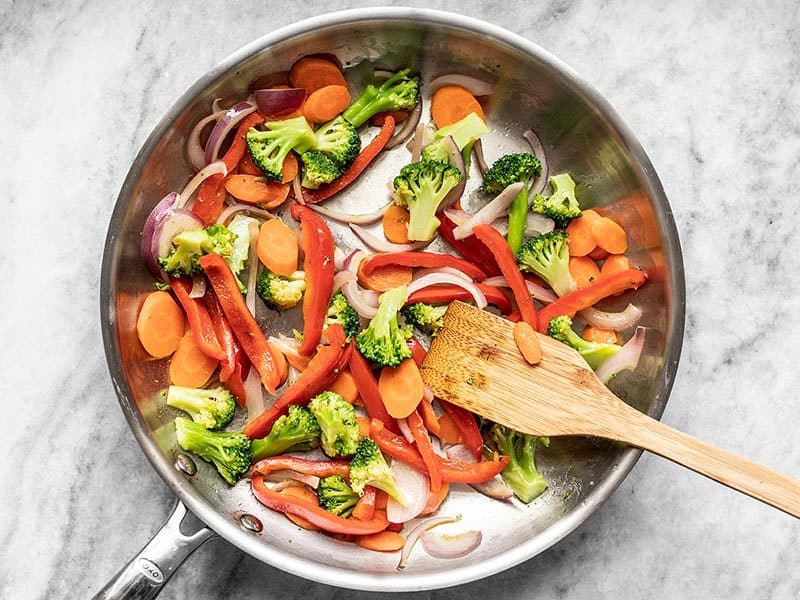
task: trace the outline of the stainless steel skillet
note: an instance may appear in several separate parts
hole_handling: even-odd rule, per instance
[[[165,362],[148,359],[135,337],[135,318],[143,295],[152,289],[152,280],[141,262],[138,249],[143,222],[153,205],[169,191],[180,189],[191,174],[185,159],[185,139],[195,122],[207,113],[214,98],[244,98],[249,83],[260,75],[288,68],[300,56],[313,53],[336,54],[357,86],[373,64],[414,67],[426,82],[440,74],[455,72],[478,76],[497,85],[488,113],[492,131],[484,146],[488,161],[511,149],[524,149],[521,133],[531,126],[545,142],[552,167],[571,172],[580,184],[582,205],[602,206],[624,223],[630,236],[630,257],[650,273],[648,285],[636,294],[636,303],[644,309],[643,323],[651,333],[638,371],[621,375],[613,383],[615,392],[636,407],[658,418],[663,411],[677,368],[684,323],[684,281],[679,239],[663,189],[645,152],[611,106],[568,67],[531,42],[482,21],[439,11],[404,8],[378,8],[346,11],[314,18],[270,33],[233,54],[194,84],[171,108],[146,141],[123,184],[109,227],[102,268],[101,311],[106,356],[122,410],[149,461],[178,498],[177,510],[144,550],[116,576],[98,596],[109,598],[153,598],[169,576],[193,550],[216,533],[258,559],[299,576],[342,587],[383,591],[410,591],[452,586],[495,574],[539,553],[575,529],[612,493],[636,462],[640,451],[578,438],[556,439],[539,460],[551,486],[547,493],[528,506],[490,501],[467,488],[456,489],[442,510],[448,514],[462,514],[465,526],[483,530],[484,541],[477,551],[459,560],[443,561],[416,554],[404,572],[395,571],[396,556],[371,552],[302,530],[256,503],[245,483],[229,488],[209,466],[197,460],[196,471],[179,455],[169,423],[176,414],[163,406],[157,392],[167,385]],[[369,212],[386,202],[386,181],[409,157],[400,147],[388,154],[341,199],[332,200],[329,206],[350,212]],[[209,527],[186,537],[178,526],[188,508]],[[341,248],[357,245],[349,231],[337,226],[333,231]],[[296,325],[290,317],[266,323],[269,329],[283,329]],[[464,207],[473,208],[476,197],[468,192]]]

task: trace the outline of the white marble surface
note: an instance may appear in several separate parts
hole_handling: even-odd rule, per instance
[[[287,12],[285,2],[180,3],[151,1],[0,2],[0,112],[4,117],[0,204],[6,225],[0,240],[0,305],[4,331],[0,354],[3,405],[6,409],[0,453],[0,598],[86,598],[145,543],[166,515],[173,498],[139,451],[116,403],[103,358],[98,319],[98,278],[104,235],[114,199],[133,156],[162,113],[198,77],[224,56],[266,31],[319,12],[362,5],[358,2],[311,2]],[[686,264],[688,317],[683,361],[664,421],[790,473],[800,474],[800,447],[797,442],[799,372],[794,344],[800,333],[798,312],[800,158],[800,4],[788,1],[768,4],[674,2],[655,10],[640,2],[537,2],[409,2],[452,9],[489,20],[536,41],[574,67],[603,92],[638,134],[661,176],[678,222]],[[797,598],[800,594],[800,527],[795,520],[653,457],[645,457],[611,499],[573,535],[539,557],[485,581],[429,594],[436,598]],[[164,591],[163,598],[373,598],[306,582],[259,563],[217,539],[190,558]]]

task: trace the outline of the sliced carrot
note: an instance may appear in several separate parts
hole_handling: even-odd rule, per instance
[[[185,320],[183,311],[168,292],[162,291],[157,291],[149,294],[145,299],[138,316],[136,328],[139,339],[146,352],[155,358],[163,358],[175,352],[185,331]]]
[[[257,243],[257,255],[264,266],[277,275],[288,276],[297,271],[299,251],[297,237],[294,231],[278,218],[264,221],[260,228]]]
[[[292,86],[306,89],[309,96],[319,89],[329,85],[347,86],[346,81],[338,65],[328,60],[316,57],[307,57],[299,60],[292,66],[289,75],[289,81]]]
[[[541,345],[534,329],[527,322],[521,321],[514,324],[513,329],[513,337],[523,357],[529,364],[533,365],[538,364],[541,360]]]
[[[606,258],[600,271],[600,277],[602,278],[607,277],[613,274],[621,271],[628,270],[631,268],[629,260],[626,256],[618,254],[612,254]]]
[[[386,111],[375,114],[370,119],[369,123],[374,126],[378,127],[382,127],[387,116],[392,116],[396,123],[400,123],[408,117],[410,113],[404,109],[398,109],[396,110]]]
[[[578,289],[584,288],[598,280],[600,276],[600,270],[591,258],[584,256],[580,257],[576,256],[571,256],[568,265],[569,270],[577,285]]]
[[[406,418],[414,411],[422,399],[424,392],[424,384],[419,369],[413,359],[403,360],[397,367],[384,367],[381,372],[378,383],[379,392],[388,413],[395,418]]]
[[[440,506],[446,498],[449,493],[449,485],[447,482],[443,482],[437,492],[430,492],[425,506],[419,516],[423,516],[431,514],[437,511]]]
[[[251,175],[237,174],[229,176],[225,179],[225,189],[235,198],[245,203],[271,205],[280,204],[288,197],[289,185],[267,180],[258,175]]]
[[[444,413],[438,418],[439,426],[439,432],[438,437],[442,442],[454,444],[459,444],[463,442],[463,437],[460,430],[452,418],[448,413]]]
[[[297,159],[294,153],[290,152],[286,157],[282,165],[282,178],[281,183],[290,183],[297,175],[299,167]],[[287,189],[287,195],[288,193],[288,187]]]
[[[398,265],[387,265],[376,267],[368,276],[364,274],[363,268],[367,261],[362,261],[358,271],[358,280],[362,287],[372,290],[382,292],[410,283],[413,276],[413,272],[412,268]]]
[[[169,379],[172,384],[185,387],[200,388],[206,385],[216,368],[219,361],[204,354],[194,341],[193,334],[190,330],[181,338],[177,349],[173,355],[169,367]]]
[[[388,501],[388,494],[381,490],[377,490],[376,495],[375,510],[380,510],[385,511],[387,507]]]
[[[287,359],[275,344],[268,342],[268,348],[269,348],[275,370],[278,376],[279,383],[276,384],[276,387],[283,385],[286,381],[288,377],[288,366]]]
[[[621,226],[611,219],[607,217],[603,217],[592,224],[592,234],[600,247],[612,254],[623,254],[627,249],[627,240],[625,232]]]
[[[590,224],[602,218],[603,218],[598,212],[592,209],[582,210],[581,216],[585,218]]]
[[[409,243],[408,232],[408,225],[410,217],[408,210],[402,207],[393,204],[384,214],[382,220],[384,235],[390,242],[400,244],[405,244]]]
[[[357,419],[359,430],[359,434],[361,438],[369,437],[370,429],[370,423],[371,419],[367,417],[360,417],[360,415]]]
[[[365,486],[363,495],[358,500],[352,512],[352,518],[360,520],[371,520],[374,515],[377,489],[371,486]]]
[[[592,342],[602,343],[619,344],[619,338],[617,334],[614,330],[597,327],[588,324],[583,330],[582,337],[586,340]]]
[[[606,259],[610,255],[607,251],[598,246],[587,255],[590,259],[597,261],[601,261]]]
[[[252,175],[261,177],[263,174],[259,168],[259,167],[255,165],[249,152],[246,152],[241,159],[238,164],[238,168],[237,169],[239,174],[248,175]]]
[[[299,485],[293,485],[283,489],[279,493],[286,495],[298,497],[318,505],[318,499],[316,494],[311,491],[308,487]],[[298,516],[286,513],[286,517],[300,527],[310,531],[318,531],[321,529],[304,518]]]
[[[486,120],[482,107],[475,97],[466,89],[460,86],[444,86],[434,93],[431,100],[431,116],[437,128],[441,128],[459,121],[474,111],[482,120]]]
[[[395,552],[401,550],[405,544],[405,537],[397,533],[389,531],[382,531],[374,534],[363,536],[359,536],[356,540],[357,545],[366,549],[382,552]]]
[[[352,404],[359,395],[357,386],[353,376],[349,369],[344,369],[337,377],[334,381],[330,389],[330,390],[339,394],[348,402]]]
[[[597,243],[592,234],[591,228],[592,224],[591,218],[586,216],[586,213],[591,211],[584,211],[581,217],[572,220],[567,227],[568,242],[569,252],[571,256],[576,256],[580,257],[585,256],[592,252],[595,248]]]
[[[304,114],[307,120],[311,123],[325,123],[333,119],[343,111],[350,103],[350,94],[347,87],[342,85],[329,85],[324,87],[320,88],[309,95],[305,102],[304,109]]]

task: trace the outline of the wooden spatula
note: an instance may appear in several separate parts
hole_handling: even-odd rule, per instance
[[[462,302],[453,302],[444,317],[444,326],[433,342],[421,369],[423,379],[437,396],[493,421],[527,434],[547,436],[572,435],[596,436],[621,442],[651,451],[796,517],[800,517],[800,481],[777,472],[676,430],[628,406],[606,388],[574,349],[541,334],[542,358],[538,365],[530,366],[522,357],[512,336],[513,323]]]

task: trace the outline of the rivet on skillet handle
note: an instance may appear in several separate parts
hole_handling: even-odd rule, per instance
[[[177,568],[202,544],[217,534],[206,526],[190,536],[185,535],[179,530],[187,511],[185,505],[178,501],[172,513],[161,528],[141,551],[124,567],[94,596],[94,600],[143,600],[155,598]]]

